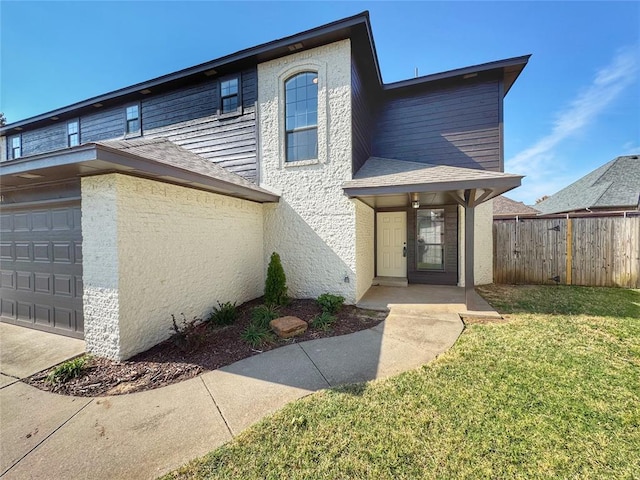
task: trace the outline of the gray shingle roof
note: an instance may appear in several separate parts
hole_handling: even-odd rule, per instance
[[[621,156],[603,165],[536,205],[543,214],[560,213],[588,209],[621,209],[638,208],[640,200],[640,156],[635,155]]]
[[[456,182],[472,180],[493,180],[507,178],[522,178],[518,175],[475,169],[437,165],[376,157],[370,157],[354,176],[353,180],[346,182],[342,187],[347,188],[376,187],[421,184],[440,184],[450,182]]]
[[[274,193],[260,187],[237,174],[229,171],[211,161],[204,158],[179,146],[164,138],[149,139],[145,138],[124,140],[112,140],[93,142],[98,145],[123,152],[128,153],[187,171],[196,173],[234,185],[258,192],[274,195]]]

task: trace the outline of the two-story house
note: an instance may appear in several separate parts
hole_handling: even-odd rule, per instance
[[[383,84],[367,12],[11,124],[2,127],[1,320],[33,328],[84,338],[89,352],[117,359],[125,359],[167,338],[170,314],[203,315],[217,300],[242,302],[261,296],[270,253],[280,253],[292,297],[313,297],[326,292],[343,295],[349,303],[356,303],[374,283],[427,283],[465,286],[492,282],[492,198],[519,185],[522,177],[503,173],[503,99],[527,63],[528,55],[387,84]]]

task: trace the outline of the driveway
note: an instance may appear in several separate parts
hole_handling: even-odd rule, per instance
[[[390,376],[425,364],[452,346],[464,328],[459,315],[452,313],[433,313],[413,305],[409,308],[392,308],[386,320],[374,328],[343,336],[314,340],[290,345],[245,359],[223,368],[180,383],[154,390],[126,395],[96,398],[69,397],[43,392],[16,380],[36,368],[57,363],[60,359],[51,357],[54,347],[46,340],[25,357],[19,348],[11,345],[5,353],[4,335],[1,371],[9,373],[0,388],[0,413],[2,439],[0,451],[0,471],[5,479],[49,478],[134,479],[151,479],[163,474],[224,444],[247,427],[290,402],[319,390],[342,384],[366,381]],[[29,336],[34,331],[23,329],[22,335]],[[65,355],[72,356],[79,353],[72,349]],[[47,334],[51,342],[57,337]]]

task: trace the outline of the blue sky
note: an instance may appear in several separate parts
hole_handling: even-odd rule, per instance
[[[151,1],[125,2],[2,2],[0,9],[0,107],[10,123],[66,105],[325,23],[369,9],[373,33],[385,83],[412,77],[416,66],[422,75],[530,53],[534,55],[505,100],[505,149],[506,171],[527,175],[522,186],[508,195],[527,204],[558,190],[618,155],[640,152],[640,2],[398,2],[173,2]]]

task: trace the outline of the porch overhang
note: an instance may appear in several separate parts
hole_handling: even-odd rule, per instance
[[[474,253],[475,207],[480,204],[508,191],[520,186],[523,176],[505,173],[466,168],[426,164],[374,157],[370,157],[352,179],[344,183],[343,188],[346,195],[351,198],[357,198],[375,209],[380,208],[437,205],[456,203],[464,208],[465,293],[465,302],[468,310],[475,310]]]
[[[466,168],[427,164],[374,157],[370,157],[352,179],[343,184],[343,189],[348,198],[357,198],[373,208],[407,207],[414,199],[422,205],[442,205],[454,202],[464,206],[470,201],[475,206],[520,186],[523,176],[505,173]],[[468,195],[471,191],[475,192],[472,198]]]

